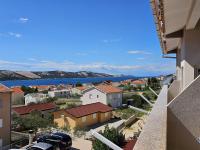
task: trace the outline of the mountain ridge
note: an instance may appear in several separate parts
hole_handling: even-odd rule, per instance
[[[114,77],[114,75],[112,75],[104,73],[99,73],[88,71],[69,72],[63,71],[16,71],[4,70],[0,70],[0,79],[1,81],[8,80],[20,80],[35,79],[39,79],[56,78],[79,78],[96,77]]]

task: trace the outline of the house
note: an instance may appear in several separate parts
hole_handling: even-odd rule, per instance
[[[100,86],[95,86],[90,88],[83,91],[83,96],[82,94],[81,100],[83,105],[88,104],[99,102],[103,103],[103,104],[112,106],[113,108],[120,107],[122,104],[122,90],[118,88],[114,87],[110,85],[98,85]]]
[[[130,85],[134,87],[139,88],[140,87],[141,88],[145,88],[147,84],[148,83],[144,80],[133,80],[135,81],[131,81]]]
[[[12,90],[5,86],[1,84],[0,85],[0,149],[2,148],[6,149],[10,149],[8,147],[6,148],[6,145],[9,145],[11,141],[11,104],[12,94]]]
[[[43,114],[45,115],[46,113],[50,113],[56,110],[56,105],[53,103],[41,103],[39,104],[34,104],[26,106],[14,107],[12,108],[12,112],[15,113],[20,116],[25,116],[29,114],[33,111],[39,111]]]
[[[16,105],[19,104],[24,104],[24,93],[21,89],[21,87],[12,87],[11,90],[13,91],[12,94],[12,104]]]
[[[28,94],[24,96],[25,98],[25,105],[28,105],[30,103],[36,103],[41,102],[47,98],[48,98],[48,95],[47,94],[39,93],[32,93]]]
[[[82,128],[85,127],[97,124],[98,123],[102,123],[107,121],[111,119],[112,115],[112,108],[108,106],[98,102],[96,103],[95,103],[84,105],[79,106],[74,108],[61,110],[54,112],[54,121],[59,127],[63,127],[67,126],[73,129],[73,128],[78,127]]]
[[[38,90],[38,92],[48,91],[49,89],[56,88],[56,86],[54,85],[37,85],[35,86],[31,86],[29,87],[34,88]]]
[[[74,95],[77,94],[78,95],[82,95],[84,90],[88,88],[89,87],[83,86],[78,86],[80,87],[75,87],[71,89],[71,93]]]
[[[50,97],[54,97],[65,98],[69,98],[70,96],[70,90],[66,89],[61,89],[63,90],[58,90],[48,91],[49,98]]]

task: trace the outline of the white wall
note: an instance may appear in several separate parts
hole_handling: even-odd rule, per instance
[[[81,100],[83,105],[88,104],[99,102],[100,102],[107,105],[110,104],[113,108],[118,107],[122,105],[122,93],[115,93],[107,94],[100,91],[94,88],[90,90],[89,90],[83,94],[83,97],[82,95]]]
[[[83,105],[93,103],[100,102],[107,105],[107,98],[105,93],[103,93],[100,91],[94,88],[90,90],[89,91],[84,93],[81,98],[82,103]]]
[[[70,91],[68,90],[57,90],[53,91],[48,91],[48,95],[51,97],[69,97],[70,95]]]
[[[181,90],[183,90],[189,84],[193,81],[195,77],[194,70],[195,67],[199,67],[200,69],[200,34],[200,30],[195,29],[193,30],[188,30],[184,32],[184,36],[182,40],[181,46],[180,57],[179,59],[181,60],[181,74],[180,72],[179,77],[181,80]]]
[[[32,102],[35,103],[41,102],[42,101],[46,98],[48,98],[44,95],[46,94],[42,94],[37,96],[32,96],[31,94],[27,94],[26,96],[25,94],[25,105],[27,105]]]

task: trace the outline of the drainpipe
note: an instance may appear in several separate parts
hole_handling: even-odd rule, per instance
[[[94,130],[92,129],[91,128],[90,132],[92,136],[93,136],[105,144],[109,147],[113,149],[114,150],[124,150],[109,140],[107,139],[103,136]]]

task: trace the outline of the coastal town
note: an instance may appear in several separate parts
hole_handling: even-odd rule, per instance
[[[1,118],[1,124],[4,131],[6,131],[2,139],[6,145],[12,148],[23,148],[30,144],[30,141],[36,142],[39,137],[48,133],[58,132],[64,133],[70,136],[71,140],[68,146],[77,149],[82,149],[83,146],[86,149],[91,149],[98,145],[104,144],[99,142],[92,134],[91,131],[100,132],[104,132],[104,130],[112,130],[114,129],[122,135],[124,136],[121,145],[124,149],[131,149],[127,147],[133,147],[145,123],[146,118],[156,100],[157,96],[154,92],[159,93],[164,76],[158,76],[160,77],[155,77],[135,79],[130,79],[118,82],[106,81],[98,83],[77,83],[74,85],[70,84],[50,85],[13,86],[9,88],[3,85],[0,86],[0,93],[3,98],[1,102],[1,106],[10,106],[11,108],[4,107],[4,114]]]
[[[58,1],[40,0],[2,0],[0,7],[0,113],[0,150],[200,150],[200,49],[200,0],[142,0],[138,1],[128,0],[75,0],[62,0]]]

